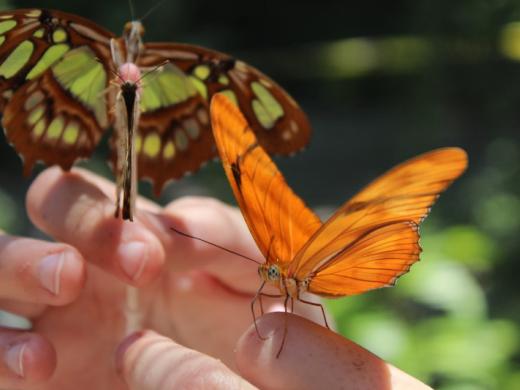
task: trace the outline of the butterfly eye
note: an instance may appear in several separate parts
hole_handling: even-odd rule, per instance
[[[132,27],[133,25],[131,21],[126,23],[125,22],[123,33],[125,35],[130,35],[131,31],[132,31]]]
[[[280,272],[278,266],[275,265],[271,265],[268,270],[267,275],[269,280],[274,281],[278,280],[280,277]]]

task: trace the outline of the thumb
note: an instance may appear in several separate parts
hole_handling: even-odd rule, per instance
[[[177,344],[168,338],[148,330],[134,333],[126,338],[119,346],[116,352],[116,367],[129,389],[149,390],[178,389],[214,389],[218,388],[251,390],[256,388],[233,372],[220,361],[211,357]]]
[[[313,389],[357,389],[432,390],[427,385],[385,362],[360,346],[327,329],[299,316],[279,312],[267,314],[259,318],[257,324],[259,331],[266,339],[260,340],[253,324],[245,333],[237,343],[236,361],[239,372],[253,383],[263,389],[296,389],[300,390]],[[281,344],[283,337],[287,338],[278,358],[276,354]],[[287,331],[284,337],[284,327]]]

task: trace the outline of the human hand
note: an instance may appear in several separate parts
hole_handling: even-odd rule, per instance
[[[136,223],[125,222],[113,218],[112,184],[82,170],[67,174],[54,167],[41,174],[28,192],[27,205],[30,217],[39,228],[52,237],[71,245],[46,243],[35,241],[10,247],[13,251],[0,250],[0,264],[11,263],[11,272],[0,271],[0,308],[25,315],[33,321],[32,333],[0,329],[0,352],[17,340],[26,340],[22,356],[9,353],[24,378],[0,364],[0,387],[19,388],[81,388],[114,389],[127,387],[113,369],[113,353],[125,330],[125,298],[127,284],[138,286],[143,317],[143,327],[156,330],[185,346],[220,359],[229,367],[242,372],[239,358],[235,366],[233,349],[239,337],[251,323],[250,302],[259,283],[256,268],[253,264],[203,243],[177,235],[170,230],[171,226],[255,258],[260,256],[238,211],[213,200],[194,198],[181,199],[162,209],[150,202],[139,201]],[[56,253],[59,248],[68,251],[58,273],[46,271],[47,284],[59,289],[57,295],[46,291],[37,278],[40,258],[43,254]],[[303,315],[321,321],[321,313],[305,308],[298,308]],[[266,312],[281,307],[277,301],[267,302]],[[10,280],[12,288],[4,288],[4,280]],[[287,344],[291,341],[293,330],[291,324]]]
[[[28,192],[27,209],[33,223],[51,237],[66,244],[55,244],[32,240],[9,246],[0,252],[1,264],[11,264],[1,268],[0,308],[26,316],[32,320],[32,335],[26,332],[1,330],[5,347],[20,339],[31,340],[35,343],[11,353],[11,360],[17,369],[14,373],[0,360],[0,387],[19,388],[105,388],[116,389],[125,387],[113,369],[113,354],[117,345],[125,335],[125,300],[127,285],[138,286],[143,327],[156,330],[186,346],[219,358],[230,367],[234,367],[233,346],[251,322],[250,302],[259,282],[255,265],[206,244],[180,236],[169,229],[174,226],[188,233],[205,238],[251,257],[261,258],[238,211],[217,201],[203,198],[186,198],[175,202],[163,209],[152,203],[140,199],[136,221],[132,223],[114,219],[113,186],[105,180],[81,170],[66,174],[56,167],[43,172],[35,181]],[[54,294],[42,288],[38,276],[39,258],[60,249],[69,251],[64,258],[44,272]],[[279,306],[278,302],[266,302],[267,312]]]
[[[390,365],[353,342],[300,316],[282,313],[269,313],[258,320],[259,330],[269,338],[265,341],[260,340],[253,325],[239,339],[236,348],[236,362],[239,376],[217,360],[179,345],[167,338],[151,331],[134,333],[122,343],[116,355],[118,369],[131,389],[149,390],[184,389],[297,389],[301,390],[314,389],[396,389],[418,390],[430,388],[416,379]],[[275,357],[282,338],[286,319],[289,330],[285,346],[279,358]]]

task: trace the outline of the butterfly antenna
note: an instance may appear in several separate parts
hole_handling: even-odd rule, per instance
[[[117,78],[119,79],[122,84],[124,84],[126,82],[124,78],[119,74],[120,73],[112,69],[110,69],[111,73]]]
[[[237,252],[224,247],[206,240],[199,237],[193,236],[184,232],[180,231],[173,227],[170,227],[170,229],[178,234],[188,238],[190,238],[201,241],[205,243],[227,252],[243,258],[251,261],[256,263],[257,264],[261,264],[260,262],[252,258],[246,256]]]
[[[125,81],[117,71],[117,70],[110,65],[108,67],[110,72],[115,76],[120,79],[120,80],[123,84]],[[96,61],[104,66],[105,65],[102,61],[102,60],[97,57],[95,57],[95,61]]]
[[[141,22],[151,14],[158,8],[165,3],[165,0],[161,0],[146,12],[144,16],[141,18],[140,19]]]
[[[119,72],[116,71],[112,69],[110,69],[111,73],[117,77],[122,83],[125,83],[125,81],[119,73]]]
[[[128,1],[131,17],[132,22],[134,19],[135,21],[135,15],[134,8],[132,0],[128,0]]]
[[[142,81],[145,77],[152,73],[153,73],[163,66],[169,63],[170,61],[168,60],[166,60],[161,63],[157,65],[152,69],[144,73],[138,80],[138,82]]]

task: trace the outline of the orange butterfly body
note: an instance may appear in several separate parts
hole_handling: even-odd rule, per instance
[[[261,290],[267,282],[276,286],[285,300],[285,308],[289,299],[310,303],[301,298],[307,292],[326,297],[338,297],[362,293],[377,288],[390,286],[418,260],[420,252],[418,225],[427,215],[436,199],[467,167],[467,154],[460,148],[443,148],[418,156],[395,167],[375,180],[342,206],[324,224],[292,191],[275,165],[260,145],[238,108],[223,96],[215,95],[211,105],[212,123],[215,139],[225,171],[246,222],[266,261],[258,267],[263,283],[255,299],[264,295]]]

